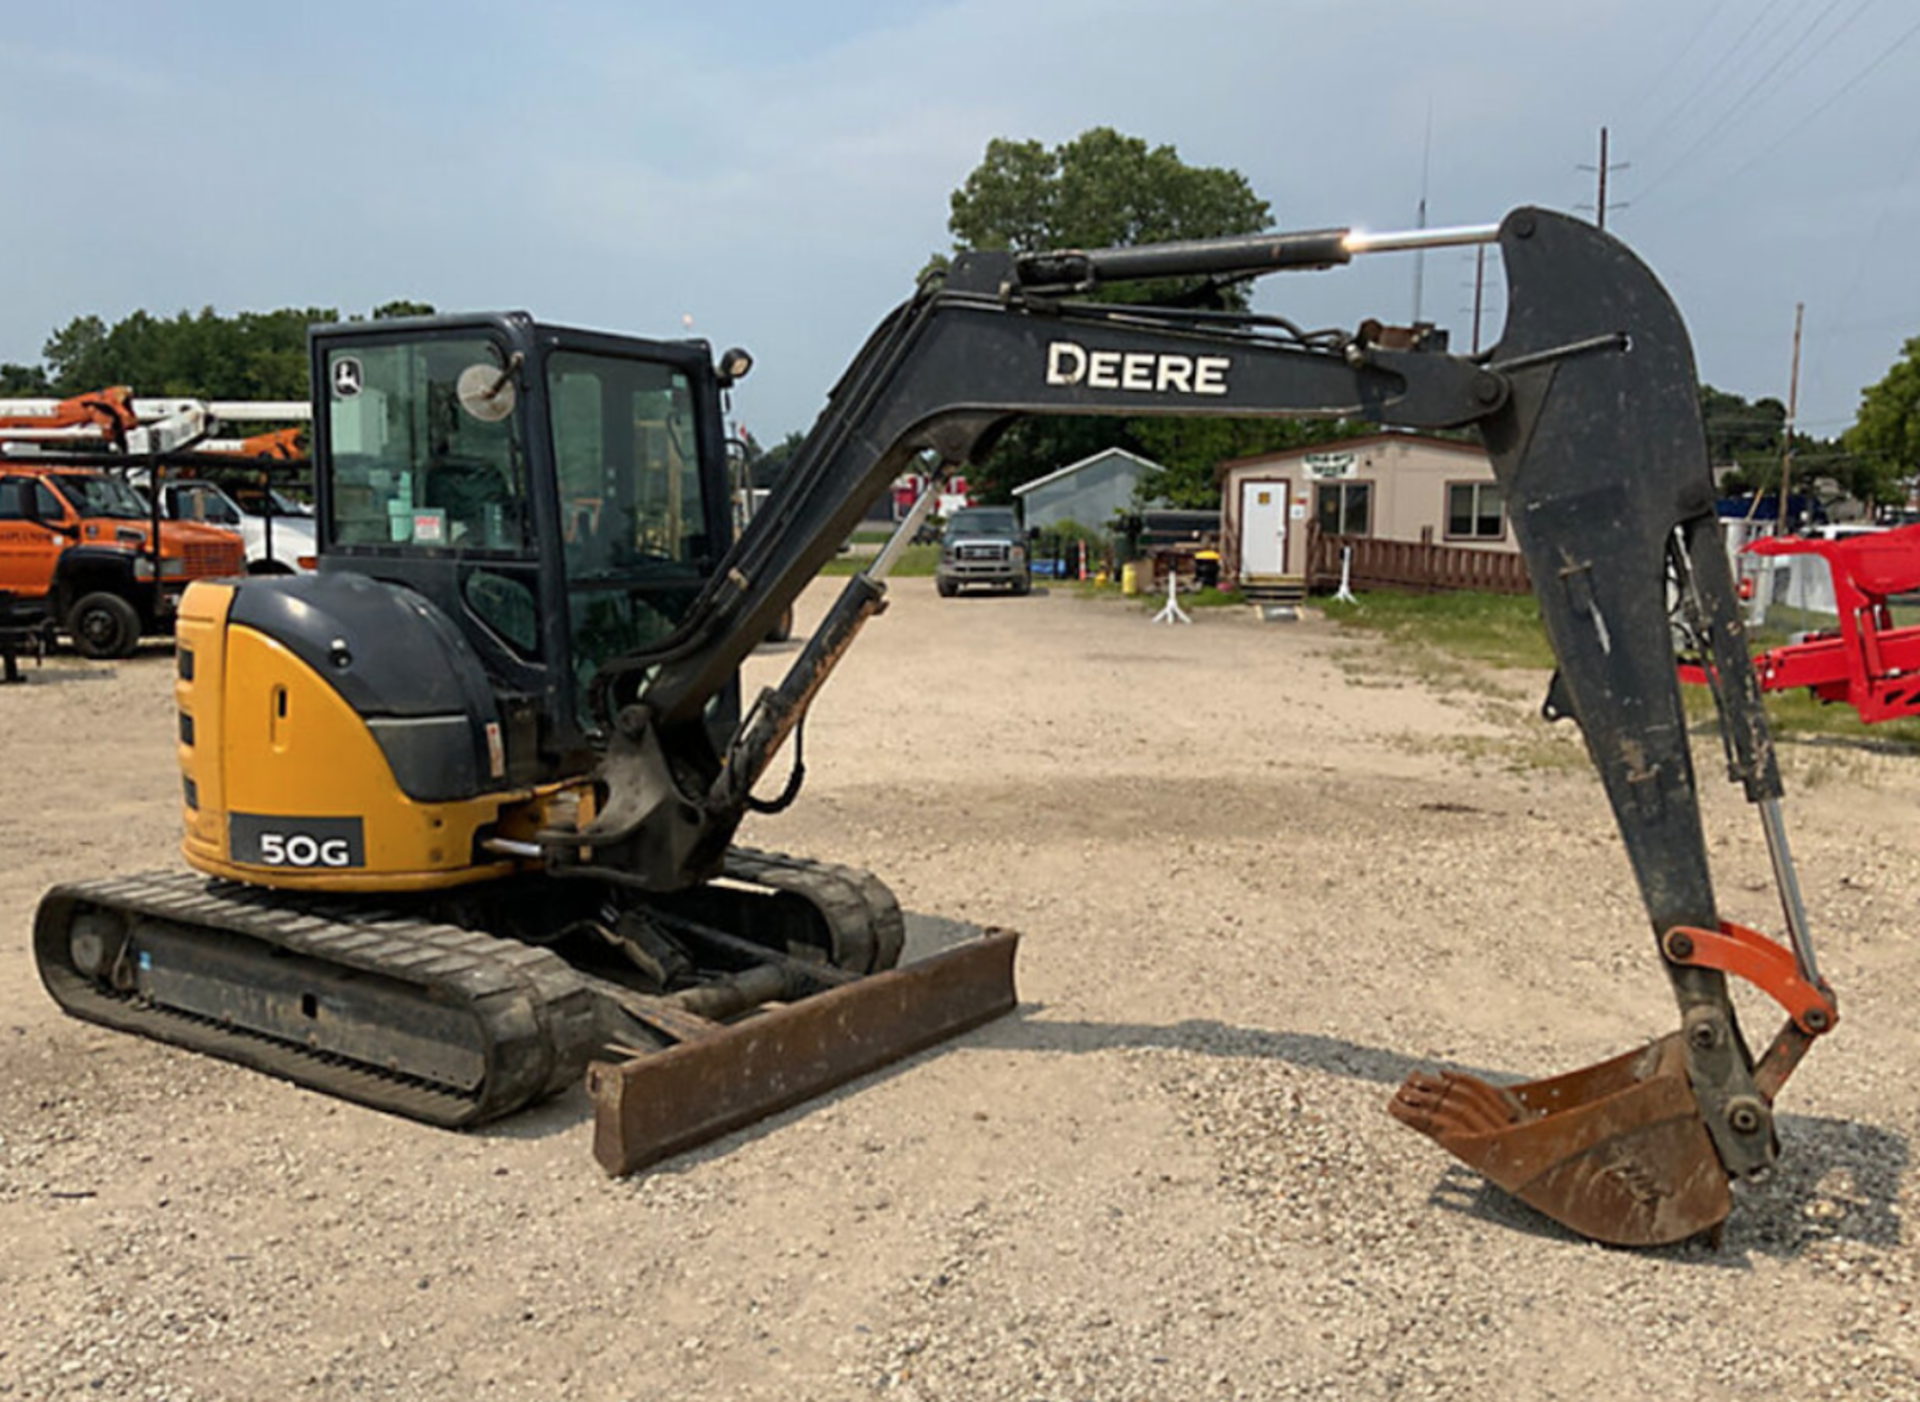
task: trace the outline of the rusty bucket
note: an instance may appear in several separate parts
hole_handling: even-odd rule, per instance
[[[1688,1079],[1684,1043],[1677,1033],[1633,1052],[1560,1076],[1503,1087],[1460,1073],[1412,1073],[1389,1102],[1389,1111],[1506,1191],[1575,1232],[1606,1244],[1637,1247],[1671,1244],[1719,1227],[1732,1209],[1728,1178],[1710,1138]]]

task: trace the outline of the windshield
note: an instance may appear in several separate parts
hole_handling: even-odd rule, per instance
[[[242,511],[251,516],[310,516],[312,512],[310,507],[291,499],[276,489],[253,486],[235,486],[230,492]]]
[[[491,338],[469,334],[398,343],[376,341],[329,351],[329,469],[332,479],[330,534],[338,545],[487,553],[527,551],[529,525],[520,409],[505,355]]]
[[[51,476],[51,483],[80,516],[125,519],[146,519],[150,514],[148,506],[133,489],[117,478],[102,473],[62,473]]]
[[[605,661],[638,651],[670,634],[680,623],[710,571],[719,545],[708,529],[709,507],[700,468],[697,407],[687,376],[662,363],[580,352],[555,352],[548,361],[553,444],[566,568],[572,653],[579,697]]]
[[[1017,518],[1012,510],[994,510],[964,509],[951,518],[947,527],[948,539],[988,536],[1003,538],[1018,534]]]

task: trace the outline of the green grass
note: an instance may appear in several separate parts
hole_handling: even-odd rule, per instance
[[[1533,597],[1460,592],[1428,595],[1379,592],[1361,595],[1359,604],[1326,602],[1326,616],[1344,626],[1372,631],[1409,648],[1436,651],[1456,659],[1501,668],[1550,668],[1555,664]]]
[[[1465,593],[1410,595],[1381,592],[1364,594],[1357,605],[1326,602],[1327,617],[1347,627],[1374,632],[1394,643],[1400,664],[1426,681],[1455,688],[1498,692],[1523,689],[1486,676],[1486,670],[1550,670],[1555,663],[1532,597]],[[1829,739],[1920,752],[1920,719],[1867,725],[1850,706],[1822,704],[1804,690],[1766,693],[1764,700],[1770,725],[1776,736]],[[1714,725],[1714,706],[1705,687],[1684,687],[1683,694],[1688,716],[1702,726]],[[1785,630],[1756,633],[1756,648],[1786,641]]]
[[[935,574],[940,552],[938,543],[908,545],[891,572],[893,577],[930,577]],[[853,575],[872,563],[874,556],[870,554],[842,554],[829,561],[820,571],[820,575],[844,577]]]

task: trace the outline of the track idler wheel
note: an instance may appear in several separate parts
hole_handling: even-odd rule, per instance
[[[1675,1243],[1719,1227],[1732,1209],[1728,1178],[1701,1115],[1688,1078],[1685,1042],[1677,1033],[1634,1052],[1564,1075],[1501,1088],[1460,1073],[1412,1073],[1389,1103],[1388,1111],[1511,1194],[1580,1235],[1611,1245],[1642,1247]]]

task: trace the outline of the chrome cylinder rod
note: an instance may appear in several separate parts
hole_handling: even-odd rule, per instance
[[[929,515],[948,478],[948,470],[943,466],[928,475],[925,487],[865,573],[876,583],[884,580]]]
[[[1822,986],[1807,926],[1807,918],[1790,851],[1779,799],[1768,798],[1758,804],[1777,887],[1781,895],[1788,932],[1800,976],[1814,986]]]
[[[1347,231],[1342,240],[1343,247],[1351,255],[1487,244],[1497,242],[1501,226],[1497,225],[1458,226],[1390,232]]]

